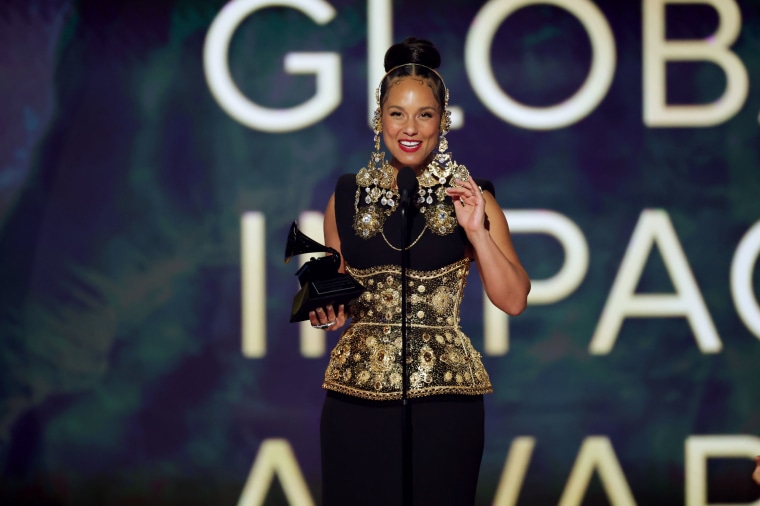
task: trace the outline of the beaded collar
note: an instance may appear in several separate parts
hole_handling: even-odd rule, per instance
[[[459,165],[451,156],[450,152],[437,154],[418,178],[419,189],[414,204],[425,217],[427,227],[434,233],[441,236],[450,234],[455,230],[457,223],[454,207],[451,199],[446,193],[446,187],[456,187],[455,180],[469,180],[469,173],[464,165]],[[378,168],[371,162],[367,167],[363,167],[356,175],[357,188],[355,199],[355,211],[353,228],[358,236],[364,239],[369,239],[382,230],[386,219],[398,208],[399,198],[398,189],[394,187],[395,175],[393,167],[385,162]]]

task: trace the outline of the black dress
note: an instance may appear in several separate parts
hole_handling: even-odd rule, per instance
[[[368,289],[350,307],[351,320],[331,354],[323,386],[327,391],[321,419],[322,483],[322,506],[357,505],[400,505],[402,501],[401,333],[400,266],[401,261],[400,212],[393,212],[386,218],[382,231],[365,240],[354,231],[356,189],[356,175],[343,175],[336,184],[335,201],[336,221],[347,271]],[[442,236],[431,231],[430,222],[417,208],[410,206],[407,301],[409,398],[412,429],[412,460],[411,481],[414,506],[473,504],[483,447],[483,394],[493,390],[478,353],[459,327],[459,308],[470,262],[465,253],[468,242],[463,230],[457,226],[452,232]],[[480,180],[481,186],[494,193],[491,183]]]

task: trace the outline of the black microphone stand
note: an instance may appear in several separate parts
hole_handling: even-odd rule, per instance
[[[401,228],[402,240],[401,263],[401,300],[402,310],[401,314],[402,352],[402,480],[403,506],[412,506],[412,439],[411,408],[408,398],[409,382],[407,358],[408,353],[407,330],[407,290],[408,243],[407,234],[407,213],[408,202],[401,205]]]
[[[407,358],[408,353],[407,302],[408,283],[407,281],[409,230],[407,213],[414,188],[417,182],[416,176],[411,168],[403,167],[397,175],[397,185],[400,191],[401,239],[401,295],[402,371],[402,506],[412,506],[413,500],[412,453],[412,437],[411,406],[408,399],[409,383]]]

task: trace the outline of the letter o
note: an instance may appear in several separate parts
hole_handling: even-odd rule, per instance
[[[465,47],[465,65],[471,85],[483,104],[498,117],[512,124],[529,129],[546,130],[568,126],[580,120],[590,113],[606,95],[612,81],[616,64],[615,43],[613,34],[604,16],[594,3],[588,0],[491,0],[478,12],[467,35]],[[493,39],[500,24],[514,11],[535,4],[549,4],[569,11],[580,21],[590,38],[592,49],[591,68],[586,80],[578,91],[569,99],[558,105],[547,107],[533,107],[520,104],[504,93],[495,79],[489,59]]]

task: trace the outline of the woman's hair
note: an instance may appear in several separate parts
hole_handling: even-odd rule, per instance
[[[445,104],[446,89],[441,77],[434,69],[438,68],[441,63],[440,54],[430,41],[409,37],[402,42],[393,45],[386,51],[384,62],[386,73],[380,84],[380,105],[384,104],[389,86],[403,77],[412,76],[423,79],[431,88],[439,104],[442,114]]]

